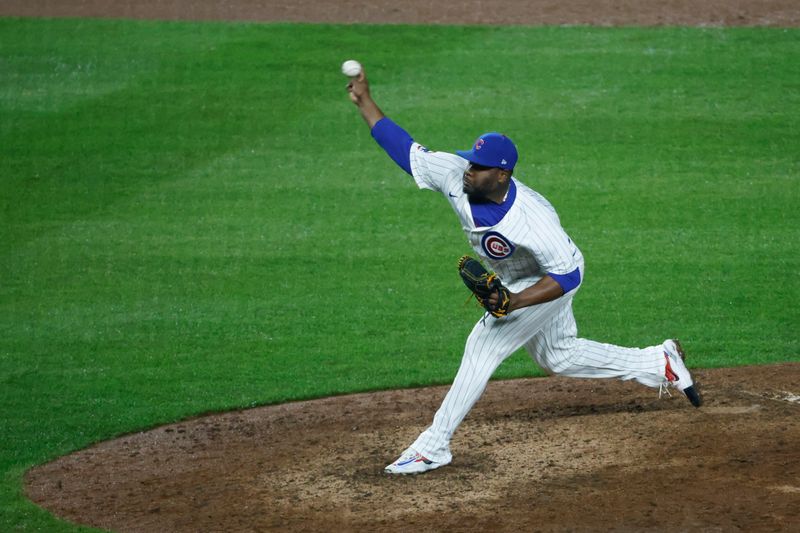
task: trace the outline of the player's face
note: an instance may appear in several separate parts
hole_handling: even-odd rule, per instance
[[[467,194],[472,200],[484,200],[488,199],[502,187],[502,178],[505,174],[501,169],[494,167],[485,167],[474,163],[470,163],[463,175],[463,192]]]

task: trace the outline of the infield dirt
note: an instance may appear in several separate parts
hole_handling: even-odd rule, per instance
[[[788,531],[800,528],[800,363],[696,372],[707,403],[697,410],[680,394],[658,400],[656,391],[628,382],[555,378],[494,381],[455,435],[452,464],[420,476],[399,477],[382,474],[382,468],[423,430],[448,389],[443,387],[350,395],[206,416],[101,443],[29,471],[26,490],[32,500],[66,520],[120,531],[609,531]]]
[[[493,382],[454,437],[452,465],[416,477],[390,477],[381,472],[428,423],[448,389],[444,387],[351,395],[206,416],[101,443],[28,471],[24,490],[33,501],[68,521],[120,531],[554,531],[612,530],[617,531],[800,531],[800,364],[697,371],[707,404],[694,410],[681,395],[659,400],[655,391],[629,383],[558,378]],[[299,0],[292,2],[166,0],[162,2],[92,0],[8,0],[0,4],[0,15],[121,17],[167,19],[337,22],[644,25],[749,25],[794,27],[800,25],[800,8],[796,0],[618,1],[510,0],[501,4],[478,0],[435,3],[420,1]]]

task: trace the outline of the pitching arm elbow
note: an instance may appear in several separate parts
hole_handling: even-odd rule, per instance
[[[383,117],[371,128],[371,133],[376,142],[381,146],[397,165],[410,175],[412,175],[410,163],[410,150],[413,143],[413,138],[402,128],[387,117]]]

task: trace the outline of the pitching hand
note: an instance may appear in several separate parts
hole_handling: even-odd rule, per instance
[[[352,102],[359,106],[362,105],[365,99],[370,99],[369,86],[363,67],[362,70],[358,76],[351,79],[347,86],[348,93]]]
[[[358,108],[367,125],[371,128],[382,118],[385,116],[370,95],[369,85],[365,73],[363,69],[358,76],[351,79],[347,86],[347,90],[351,100]]]

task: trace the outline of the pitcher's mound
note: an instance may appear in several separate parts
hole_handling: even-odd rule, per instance
[[[357,531],[426,530],[447,531],[620,530],[787,530],[800,525],[800,363],[695,372],[707,403],[697,410],[680,394],[659,400],[655,391],[627,382],[554,378],[494,381],[454,437],[452,465],[418,476],[392,477],[382,471],[425,428],[448,388],[444,387],[362,394],[265,407],[198,418],[105,442],[29,471],[26,490],[33,501],[70,521],[120,531]]]

